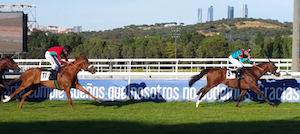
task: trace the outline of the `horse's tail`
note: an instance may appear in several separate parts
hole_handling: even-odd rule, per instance
[[[189,82],[189,87],[191,87],[194,83],[200,79],[210,71],[210,69],[206,69],[202,71],[201,70],[200,74],[193,76],[191,80]]]
[[[23,75],[21,74],[19,78],[15,79],[12,80],[8,82],[4,82],[5,87],[6,86],[16,83],[20,81],[22,81]]]

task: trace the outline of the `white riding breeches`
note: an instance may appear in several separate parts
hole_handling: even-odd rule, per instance
[[[56,68],[61,66],[61,64],[58,60],[56,56],[57,55],[50,55],[50,52],[46,51],[45,56],[46,59],[50,61],[48,62],[50,62],[52,66],[51,69],[56,70]]]
[[[234,59],[230,54],[229,59],[229,60],[233,65],[238,67],[239,68],[244,67],[244,64],[240,61],[236,59]]]

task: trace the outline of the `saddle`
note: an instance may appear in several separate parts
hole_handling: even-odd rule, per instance
[[[241,77],[242,75],[245,71],[244,67],[241,71],[241,72],[236,71],[238,70],[227,69],[226,74],[226,79],[245,79]]]
[[[41,75],[41,79],[40,77],[41,81],[45,81],[54,80],[54,82],[56,89],[60,89],[59,85],[57,81],[57,76],[58,72],[54,70],[42,70]]]
[[[54,70],[42,70],[41,75],[41,81],[56,80],[57,80],[57,78],[58,72]]]
[[[242,77],[242,76],[245,71],[245,68],[242,68],[240,71],[240,72],[237,70],[233,71],[228,69],[226,72],[226,79],[237,79],[238,81],[238,87],[240,90],[240,80],[245,78]]]
[[[237,69],[236,74],[236,78],[239,79],[244,79],[242,76],[245,71],[245,68],[242,68],[239,73]]]

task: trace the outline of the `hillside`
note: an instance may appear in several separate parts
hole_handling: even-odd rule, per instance
[[[215,34],[220,34],[226,37],[230,37],[238,41],[249,41],[252,37],[257,35],[258,32],[260,32],[266,37],[274,37],[278,31],[284,36],[292,36],[292,22],[286,22],[282,23],[275,20],[268,20],[248,18],[236,18],[234,19],[224,19],[216,21],[209,22],[203,23],[199,23],[192,25],[179,26],[182,33],[183,32],[197,32],[207,36]],[[169,23],[157,23],[153,25],[136,25],[124,26],[124,28],[118,28],[111,30],[95,32],[83,32],[82,35],[89,38],[97,37],[108,40],[116,42],[120,42],[125,38],[139,37],[152,36],[160,36],[166,38],[171,37],[171,29],[174,28],[174,22]]]

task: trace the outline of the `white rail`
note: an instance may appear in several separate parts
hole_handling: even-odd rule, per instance
[[[228,60],[228,58],[194,58],[190,59],[186,58],[180,59],[88,59],[94,66],[98,72],[198,72],[202,69],[209,68],[207,67],[235,68]],[[44,68],[50,68],[51,66],[46,59],[14,59],[19,65],[22,71],[24,71],[30,68],[37,68],[35,67]],[[292,59],[270,59],[279,68],[278,71],[283,72],[291,72]],[[269,59],[252,59],[255,65],[256,64],[269,61]],[[246,66],[250,66],[248,63]]]

